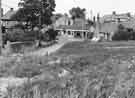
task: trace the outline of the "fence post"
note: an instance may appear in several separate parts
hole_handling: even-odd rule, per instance
[[[41,98],[41,95],[40,90],[38,85],[35,85],[33,88],[33,98]]]

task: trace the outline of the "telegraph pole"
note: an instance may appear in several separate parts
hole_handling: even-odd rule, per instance
[[[42,15],[43,3],[42,5],[43,0],[40,0],[41,7],[40,11],[39,20],[39,24],[41,28],[42,25]]]
[[[2,38],[2,27],[1,29],[2,25],[2,22],[1,24],[2,20],[2,0],[0,0],[0,55],[2,52],[2,43],[3,45]]]

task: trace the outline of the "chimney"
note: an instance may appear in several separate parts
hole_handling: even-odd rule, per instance
[[[97,17],[97,22],[100,22],[100,14],[98,12]]]
[[[3,14],[4,12],[2,7],[1,11],[1,15],[3,18]]]
[[[131,17],[131,13],[129,11],[127,14],[128,17]]]
[[[113,10],[112,15],[116,15],[116,11],[114,11]]]
[[[13,11],[14,9],[15,8],[10,8],[10,11]]]
[[[96,17],[94,15],[93,20],[94,24],[96,21]]]

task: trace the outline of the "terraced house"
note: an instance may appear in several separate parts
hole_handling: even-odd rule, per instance
[[[104,38],[106,40],[111,40],[111,39],[113,35],[116,31],[118,29],[118,25],[122,24],[124,27],[129,28],[135,29],[135,16],[134,18],[131,14],[130,16],[130,13],[118,14],[115,13],[117,12],[113,12],[113,13],[109,15],[105,15],[102,17],[97,19],[95,31],[95,36],[99,36]]]

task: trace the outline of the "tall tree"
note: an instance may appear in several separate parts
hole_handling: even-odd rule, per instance
[[[80,9],[82,8],[78,7],[74,8],[76,7],[72,8],[69,12],[72,17],[72,19],[79,18],[85,19],[85,13],[86,9],[84,8]]]
[[[55,9],[56,3],[55,5],[55,0],[21,0],[18,5],[19,7],[19,9],[15,15],[14,14],[12,18],[16,20],[23,21],[25,21],[31,25],[34,26],[38,24],[51,24],[51,16],[53,15],[52,13]],[[40,17],[42,18],[39,18]]]

